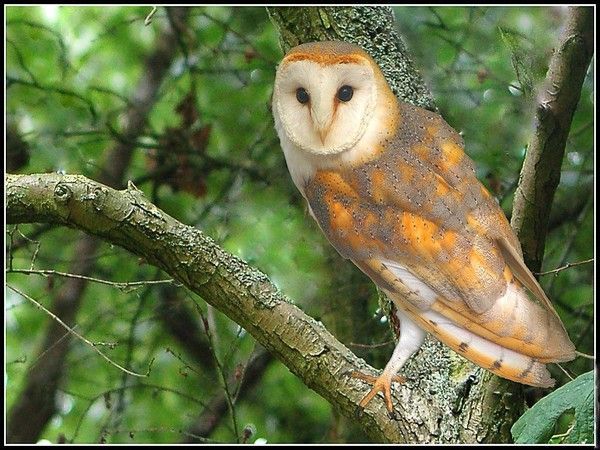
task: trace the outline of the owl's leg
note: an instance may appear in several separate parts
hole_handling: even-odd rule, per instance
[[[391,418],[395,418],[391,394],[391,385],[392,381],[402,382],[406,380],[403,377],[396,375],[411,355],[415,353],[421,346],[427,333],[419,327],[403,313],[397,310],[396,314],[400,322],[400,336],[392,355],[385,367],[382,374],[378,377],[374,377],[355,371],[351,374],[352,377],[361,379],[373,385],[371,391],[363,398],[359,404],[359,408],[363,409],[374,397],[378,393],[383,391],[386,407]]]

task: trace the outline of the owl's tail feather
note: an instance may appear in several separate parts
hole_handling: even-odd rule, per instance
[[[526,292],[518,283],[514,282],[507,285],[506,294],[499,298],[489,310],[482,314],[475,314],[469,309],[459,304],[446,301],[442,298],[432,304],[431,308],[449,321],[487,340],[520,354],[526,355],[544,363],[570,361],[576,357],[575,347],[569,338],[562,324],[553,313],[540,305],[528,300]]]
[[[408,308],[402,308],[409,317],[423,328],[432,334],[439,340],[467,359],[501,377],[527,385],[542,387],[552,387],[555,383],[545,365],[534,358],[519,353],[485,339],[455,324],[447,318],[434,311],[420,312],[418,313],[409,305]],[[403,306],[407,306],[405,302]]]

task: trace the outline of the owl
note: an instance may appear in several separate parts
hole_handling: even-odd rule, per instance
[[[272,103],[275,126],[292,180],[308,203],[308,209],[331,244],[343,257],[352,261],[393,301],[400,326],[399,338],[391,358],[378,378],[355,374],[374,386],[358,405],[364,408],[378,392],[383,392],[387,409],[392,414],[391,383],[402,379],[396,374],[411,355],[420,349],[427,332],[467,359],[501,377],[531,386],[550,387],[555,384],[546,367],[547,363],[569,361],[576,357],[575,349],[558,315],[541,287],[524,263],[520,244],[498,203],[476,177],[473,163],[465,153],[462,138],[437,114],[396,99],[376,62],[361,47],[345,42],[309,42],[290,49],[277,68]]]

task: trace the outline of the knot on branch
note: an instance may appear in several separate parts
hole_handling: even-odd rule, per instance
[[[73,194],[71,189],[63,182],[59,182],[55,187],[54,192],[54,196],[57,201],[61,203],[66,203],[70,199],[71,199]]]
[[[87,200],[91,200],[92,204],[97,211],[101,211],[104,207],[105,201],[108,195],[108,191],[100,186],[95,186],[91,192],[84,198]]]

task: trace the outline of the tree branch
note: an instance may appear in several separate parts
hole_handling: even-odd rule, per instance
[[[594,43],[593,30],[593,7],[569,7],[567,22],[556,50],[551,59],[546,79],[541,91],[534,124],[534,131],[526,154],[514,200],[511,224],[516,231],[522,246],[526,263],[533,272],[539,272],[543,258],[549,218],[555,192],[560,179],[562,161],[573,115],[580,97],[582,85],[593,54]]]
[[[33,175],[6,175],[7,221],[11,224],[40,222],[62,224],[82,230],[128,250],[165,271],[243,327],[262,345],[270,351],[309,386],[325,398],[347,417],[352,417],[362,396],[362,386],[355,380],[343,375],[353,369],[374,374],[372,369],[334,338],[323,326],[297,308],[271,284],[265,275],[219,247],[200,231],[180,223],[148,202],[132,184],[125,191],[117,191],[79,175],[37,174]],[[404,441],[408,438],[396,424],[388,419],[383,409],[375,412],[367,411],[360,419],[360,426],[372,439]]]

